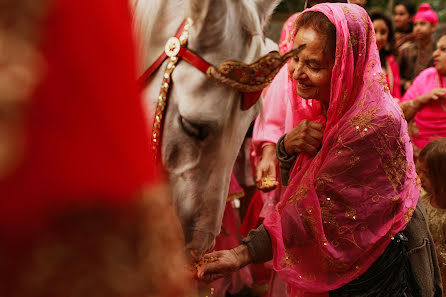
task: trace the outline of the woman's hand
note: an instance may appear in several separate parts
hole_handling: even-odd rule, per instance
[[[288,155],[293,155],[297,153],[307,153],[312,156],[316,155],[320,146],[321,146],[323,136],[324,128],[325,128],[323,124],[316,122],[312,122],[308,120],[303,120],[286,135],[284,139],[284,143],[285,149]]]
[[[262,158],[260,162],[256,168],[256,185],[258,189],[264,192],[268,192],[274,190],[277,186],[279,184],[276,179],[276,167],[277,161],[276,154],[275,149],[276,151],[275,145],[267,145],[263,148],[262,153]]]
[[[252,262],[252,258],[250,254],[246,245],[241,245],[233,249],[229,250],[216,251],[209,254],[205,255],[205,258],[214,258],[215,261],[204,264],[197,268],[197,275],[198,279],[206,282],[210,283],[220,278],[228,275],[251,263]]]
[[[428,103],[433,100],[445,99],[446,97],[446,88],[436,88],[434,89],[428,93],[419,97],[417,100],[423,105]]]

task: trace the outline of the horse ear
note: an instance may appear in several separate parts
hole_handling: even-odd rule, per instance
[[[282,0],[254,0],[255,3],[257,7],[260,18],[262,25],[265,25],[268,21],[270,17],[273,13],[275,8],[278,6],[281,1]]]

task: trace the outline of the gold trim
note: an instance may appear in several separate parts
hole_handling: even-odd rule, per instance
[[[186,20],[186,24],[182,33],[179,40],[176,37],[170,38],[166,44],[166,55],[171,56],[163,76],[160,93],[158,99],[152,130],[151,145],[152,150],[156,159],[160,159],[161,149],[161,138],[162,130],[164,122],[164,116],[167,105],[172,73],[176,66],[179,60],[177,56],[180,49],[179,45],[183,46],[186,45],[189,37],[189,31],[193,21],[189,18]],[[171,48],[167,46],[172,45],[172,48]],[[173,48],[174,44],[177,47]]]
[[[208,77],[213,79],[220,83],[245,93],[257,92],[262,90],[271,83],[275,76],[280,70],[282,66],[286,63],[288,59],[300,52],[303,48],[299,47],[290,51],[282,56],[277,52],[271,52],[261,58],[255,62],[248,65],[238,61],[230,60],[222,62],[218,68],[211,66],[207,72]]]

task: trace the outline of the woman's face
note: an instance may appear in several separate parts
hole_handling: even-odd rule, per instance
[[[407,30],[411,21],[411,17],[405,6],[401,4],[395,6],[394,11],[394,20],[395,28],[401,30]]]
[[[439,39],[437,43],[437,47],[433,54],[434,65],[435,67],[441,75],[446,75],[446,34]]]
[[[385,21],[381,19],[377,19],[373,21],[373,24],[376,37],[376,41],[378,49],[379,50],[380,50],[385,47],[387,43],[389,34],[389,29]]]
[[[327,54],[325,49],[328,43],[328,37],[320,34],[310,28],[300,28],[296,35],[293,47],[296,48],[305,45],[304,49],[291,59],[288,65],[289,74],[297,83],[296,91],[299,96],[305,99],[316,99],[328,105],[330,97],[331,76],[334,63],[334,55]]]

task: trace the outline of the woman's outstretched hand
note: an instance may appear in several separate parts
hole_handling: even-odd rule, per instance
[[[284,138],[284,143],[285,149],[288,155],[293,155],[297,153],[307,153],[312,156],[316,155],[320,146],[321,146],[323,136],[324,128],[324,124],[316,122],[312,122],[308,120],[302,120],[299,124],[292,129]]]
[[[228,275],[236,271],[252,262],[252,258],[250,254],[246,245],[242,245],[230,250],[215,251],[204,256],[205,259],[211,259],[213,260],[202,265],[197,268],[197,275],[198,279],[206,282],[210,283],[220,278]]]

